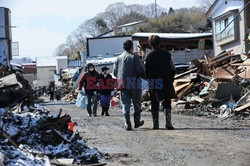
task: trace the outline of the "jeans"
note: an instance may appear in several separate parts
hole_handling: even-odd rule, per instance
[[[97,95],[92,95],[94,96],[87,95],[87,110],[90,115],[92,114],[92,110],[91,107],[93,103],[93,114],[96,115],[97,109]]]
[[[140,119],[141,109],[141,98],[142,92],[141,90],[127,89],[122,89],[121,92],[122,109],[124,115],[126,119],[129,119],[130,113],[131,101],[131,99],[133,104],[134,110],[134,117],[136,117],[136,119],[137,123]]]

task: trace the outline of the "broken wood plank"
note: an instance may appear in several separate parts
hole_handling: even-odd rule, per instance
[[[191,79],[177,79],[175,80],[174,81],[173,86],[175,87],[185,84],[183,83],[187,83],[191,82]]]
[[[234,110],[235,111],[237,112],[242,111],[248,108],[250,108],[250,103],[248,103],[239,107]]]
[[[218,55],[213,58],[212,57],[212,61],[215,61],[219,59],[223,58],[228,55],[232,54],[233,50],[234,49],[232,49],[228,51],[224,51],[222,52]]]
[[[203,64],[197,59],[192,60],[191,62],[194,66],[198,68],[202,68],[203,66]]]
[[[250,63],[245,64],[243,63],[236,63],[234,64],[229,64],[232,66],[250,66]]]
[[[177,95],[179,91],[187,87],[190,83],[190,82],[183,84],[175,87],[175,91],[177,92]]]
[[[178,94],[177,97],[179,99],[180,99],[186,95],[193,87],[195,85],[193,81],[190,85],[189,83],[189,87],[188,85],[183,91],[180,91],[182,92]]]
[[[176,79],[180,78],[186,75],[190,75],[189,74],[197,71],[198,69],[199,68],[195,68],[193,69],[192,69],[188,71],[175,76],[175,80]]]

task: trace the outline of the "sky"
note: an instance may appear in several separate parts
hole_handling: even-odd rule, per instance
[[[34,59],[36,57],[53,56],[55,50],[58,46],[66,41],[66,37],[74,30],[83,22],[88,19],[93,18],[97,14],[104,11],[107,6],[113,3],[119,2],[123,2],[127,4],[140,4],[145,5],[156,2],[153,0],[89,0],[21,0],[0,0],[0,7],[6,7],[10,9],[11,13],[11,19],[12,25],[17,27],[12,29],[12,42],[19,42],[19,55],[22,57],[30,57]],[[157,4],[163,7],[168,9],[171,7],[175,9],[186,7],[199,6],[198,0],[157,0]]]

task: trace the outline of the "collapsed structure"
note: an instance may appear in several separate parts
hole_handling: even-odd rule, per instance
[[[250,113],[250,106],[249,102],[250,98],[249,94],[250,82],[250,61],[249,56],[243,61],[240,56],[233,54],[233,50],[228,51],[224,51],[216,57],[212,57],[205,55],[203,60],[198,60],[196,59],[192,61],[193,67],[188,70],[188,71],[175,76],[174,86],[177,93],[177,105],[184,105],[186,109],[193,108],[192,111],[196,111],[200,115],[204,115],[220,117],[230,117],[234,115],[236,116],[240,115],[240,117],[249,117]],[[177,110],[180,110],[177,106]]]

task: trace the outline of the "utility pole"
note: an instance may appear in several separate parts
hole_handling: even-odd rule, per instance
[[[155,1],[155,16],[157,19],[157,4],[156,0]]]

